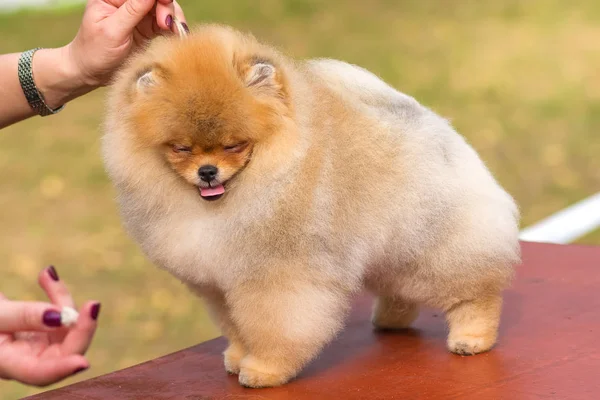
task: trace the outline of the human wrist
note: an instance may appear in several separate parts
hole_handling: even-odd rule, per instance
[[[37,89],[42,95],[47,106],[53,109],[57,109],[68,102],[93,90],[95,86],[87,82],[79,71],[76,64],[73,59],[69,45],[64,47],[48,49],[41,49],[36,52],[34,56],[32,66],[34,79]]]

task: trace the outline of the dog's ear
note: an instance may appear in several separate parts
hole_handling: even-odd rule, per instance
[[[250,57],[239,65],[240,75],[246,87],[258,94],[274,96],[286,99],[286,90],[285,79],[281,70],[272,60],[264,57]]]
[[[157,65],[152,65],[140,69],[136,75],[135,84],[135,91],[139,93],[147,93],[160,84],[160,82],[164,80],[166,76],[166,72],[161,66]]]
[[[265,60],[257,60],[254,64],[250,65],[245,77],[245,82],[248,87],[252,87],[271,86],[277,85],[277,82],[275,81],[276,71],[274,65]]]
[[[151,69],[150,71],[143,72],[142,75],[137,78],[136,85],[136,89],[141,92],[144,92],[153,87],[157,84],[157,81],[155,77],[154,73]]]

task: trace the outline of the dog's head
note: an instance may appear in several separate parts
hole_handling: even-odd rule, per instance
[[[209,26],[198,29],[185,39],[160,39],[128,67],[128,71],[120,77],[125,82],[130,111],[125,114],[135,135],[136,147],[156,150],[180,177],[196,187],[204,200],[217,200],[226,192],[229,182],[243,172],[253,158],[255,148],[266,143],[281,130],[282,121],[292,114],[286,78],[277,54],[269,48],[261,45],[252,37],[246,36],[225,27]]]

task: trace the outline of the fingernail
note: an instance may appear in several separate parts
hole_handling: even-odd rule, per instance
[[[168,28],[171,29],[172,27],[173,21],[173,17],[170,15],[168,15],[165,22]]]
[[[61,325],[61,314],[58,312],[53,310],[49,310],[44,312],[43,317],[43,322],[46,326],[53,327],[60,327]]]
[[[190,30],[187,24],[186,23],[182,23],[182,25],[187,33],[190,33]]]
[[[100,311],[101,305],[100,303],[97,303],[92,306],[90,314],[92,319],[95,320],[97,320]]]
[[[47,270],[48,270],[48,273],[53,280],[55,281],[59,281],[59,277],[56,270],[54,266],[49,266]]]
[[[73,372],[72,376],[73,375],[74,375],[82,372],[88,369],[90,367],[81,367],[77,369]]]

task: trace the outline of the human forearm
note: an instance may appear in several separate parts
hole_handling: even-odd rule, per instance
[[[46,105],[52,109],[58,108],[71,100],[88,92],[97,87],[108,84],[112,75],[135,49],[144,46],[147,41],[158,35],[171,31],[174,17],[185,24],[185,19],[180,6],[173,0],[88,0],[80,28],[74,40],[63,48],[38,50],[33,56],[32,69],[34,82]],[[19,81],[18,68],[20,54],[0,55],[0,129],[11,124],[37,114],[28,103]]]
[[[33,57],[32,68],[35,83],[45,102],[50,108],[55,109],[75,98],[91,91],[94,87],[87,84],[79,77],[70,59],[69,46],[59,48],[38,50]],[[35,115],[35,111],[29,105],[21,88],[18,75],[18,61],[21,54],[0,55],[0,128]]]

